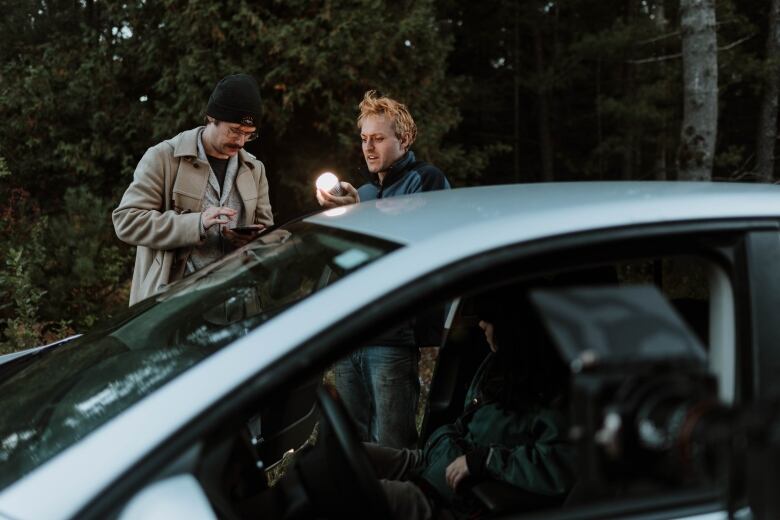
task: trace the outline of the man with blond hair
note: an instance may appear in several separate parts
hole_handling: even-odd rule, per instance
[[[340,395],[356,424],[363,440],[397,448],[414,447],[418,439],[415,420],[419,394],[418,364],[420,347],[440,345],[443,320],[443,309],[435,309],[381,333],[362,348],[336,363],[335,369],[336,385]],[[357,202],[450,188],[449,182],[441,170],[426,162],[417,160],[411,148],[417,134],[417,128],[411,114],[405,105],[372,90],[367,92],[359,106],[360,112],[357,120],[369,181],[356,190],[349,182],[340,182],[344,195],[336,196],[318,188],[316,195],[320,205],[329,208]]]
[[[336,196],[321,189],[317,189],[317,198],[321,206],[329,208],[369,200],[385,198],[407,194],[451,188],[450,184],[443,172],[434,166],[423,161],[417,161],[411,146],[417,137],[417,127],[411,114],[405,105],[388,97],[379,96],[375,90],[369,90],[359,105],[360,114],[357,119],[369,181],[356,190],[349,182],[341,182],[341,188],[347,193],[342,196]]]

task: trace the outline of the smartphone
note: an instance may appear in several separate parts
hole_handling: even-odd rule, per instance
[[[239,234],[246,235],[251,235],[260,233],[262,230],[262,228],[259,229],[255,227],[247,226],[238,226],[229,230]]]

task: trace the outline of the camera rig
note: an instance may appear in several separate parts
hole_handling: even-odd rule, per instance
[[[629,485],[675,489],[689,485],[716,482],[724,492],[724,500],[732,517],[736,508],[748,505],[755,518],[780,519],[780,494],[776,490],[780,477],[780,407],[774,403],[757,403],[742,407],[729,406],[718,397],[718,380],[709,372],[705,348],[663,295],[653,286],[605,286],[533,290],[529,296],[558,352],[571,371],[571,438],[579,448],[579,493],[589,497],[612,496]]]

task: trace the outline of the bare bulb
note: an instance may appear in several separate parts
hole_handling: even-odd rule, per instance
[[[316,187],[335,196],[340,196],[344,194],[337,176],[331,172],[325,172],[319,176],[316,181]]]

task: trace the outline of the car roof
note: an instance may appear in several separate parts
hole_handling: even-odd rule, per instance
[[[463,188],[375,200],[325,211],[308,217],[306,221],[370,235],[408,245],[426,241],[456,231],[465,239],[470,233],[499,232],[503,229],[510,230],[512,242],[606,227],[619,227],[647,223],[770,216],[780,216],[780,186],[761,184],[710,182],[599,181],[595,182],[565,182],[507,185]]]

